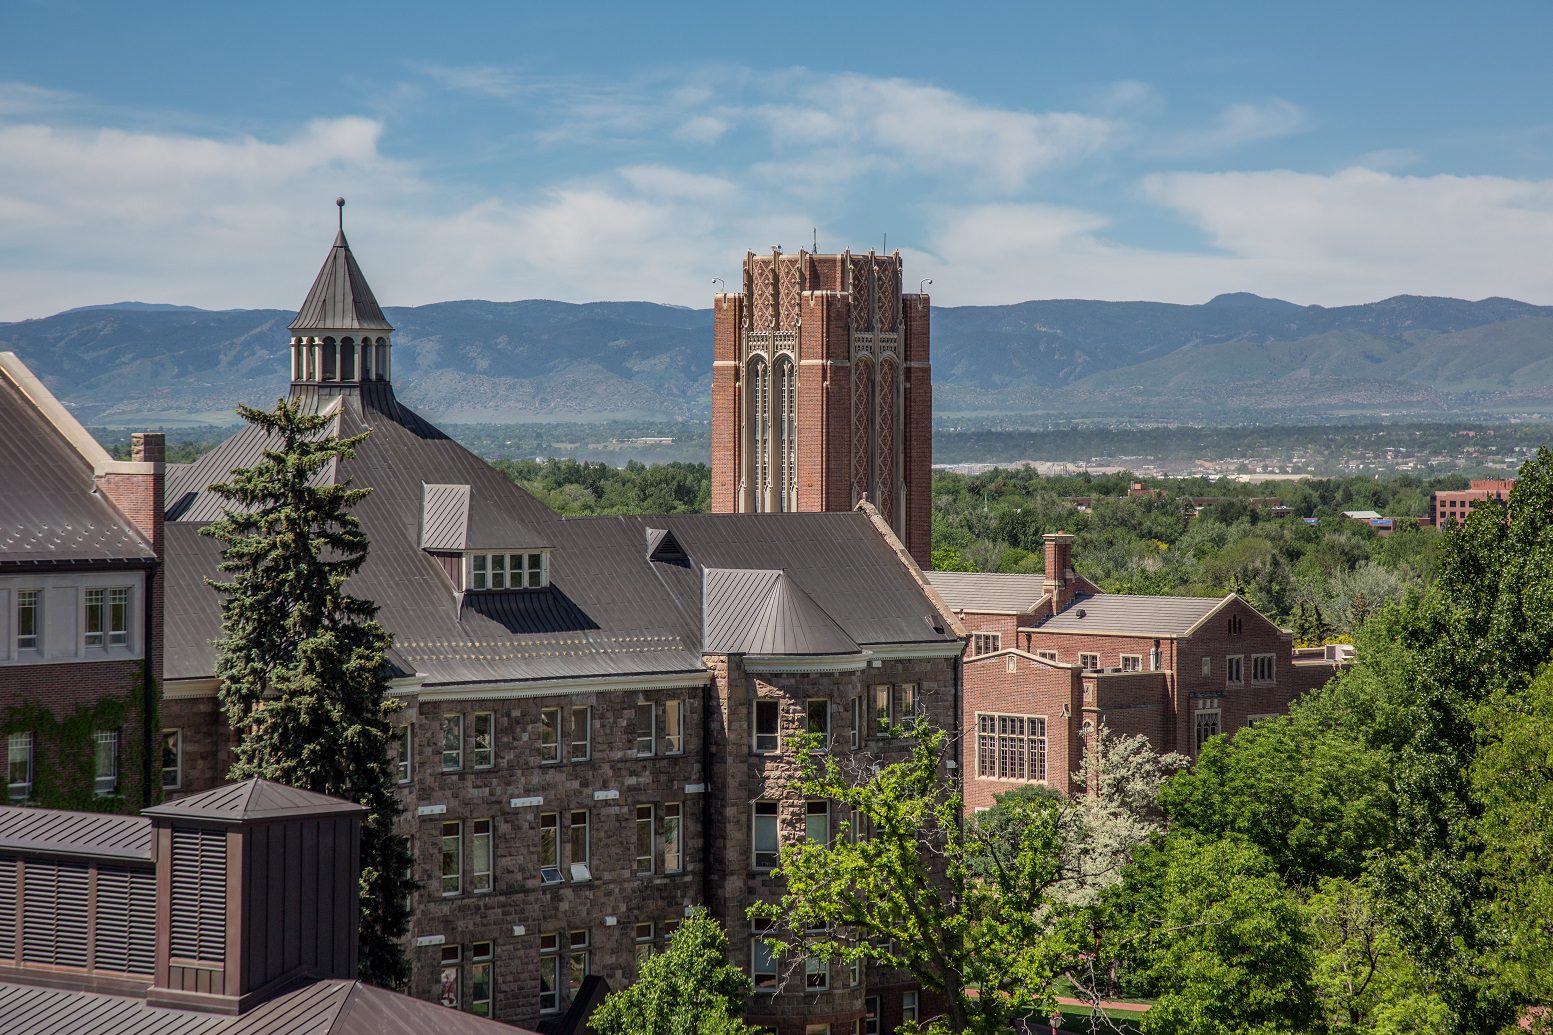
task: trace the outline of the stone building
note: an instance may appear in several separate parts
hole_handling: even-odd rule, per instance
[[[159,434],[135,434],[131,461],[114,461],[13,353],[0,352],[0,607],[0,712],[4,719],[3,759],[8,776],[7,801],[104,810],[134,809],[155,800],[162,746],[145,717],[156,714],[156,688],[160,678],[163,439]]]
[[[989,807],[995,795],[1023,783],[1041,783],[1069,793],[1088,731],[1102,725],[1121,735],[1145,734],[1156,750],[1194,757],[1208,737],[1240,729],[1262,718],[1283,713],[1295,698],[1331,678],[1336,666],[1321,653],[1295,650],[1291,636],[1237,595],[1209,598],[1104,594],[1071,567],[1072,536],[1052,532],[1045,536],[1045,575],[1015,575],[930,572],[928,578],[967,629],[961,760],[967,810]]]
[[[395,642],[390,657],[400,710],[396,753],[417,882],[410,946],[414,995],[551,1031],[590,974],[623,986],[694,905],[705,905],[728,926],[736,960],[750,967],[758,987],[749,1016],[785,1035],[872,1031],[929,1006],[906,975],[770,960],[754,942],[744,908],[777,891],[769,875],[781,842],[829,835],[841,818],[793,789],[791,734],[802,728],[828,734],[834,750],[895,757],[903,752],[877,720],[920,711],[952,729],[959,713],[960,626],[938,603],[887,522],[867,503],[826,513],[756,513],[563,519],[401,403],[391,383],[393,333],[341,233],[290,330],[291,398],[331,419],[327,435],[371,434],[328,478],[373,490],[356,508],[372,550],[349,590],[376,603]],[[222,780],[232,738],[217,713],[212,640],[219,632],[219,597],[203,581],[216,573],[219,544],[197,531],[222,511],[208,486],[260,457],[264,435],[250,426],[195,463],[168,471],[168,628],[163,726],[180,748],[176,794],[200,791]]]
[[[848,511],[865,499],[875,505],[921,567],[930,564],[931,460],[930,300],[926,294],[904,294],[901,255],[784,253],[774,248],[770,255],[746,255],[742,290],[715,296],[712,445],[713,511],[720,513]]]

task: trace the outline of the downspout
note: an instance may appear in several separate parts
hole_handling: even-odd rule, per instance
[[[143,709],[142,808],[156,803],[160,787],[153,780],[153,774],[160,766],[153,766],[153,751],[159,731],[159,715],[156,707],[158,694],[154,681],[154,651],[160,648],[154,641],[153,605],[158,565],[147,568],[143,601]]]
[[[701,824],[702,862],[702,898],[704,907],[711,913],[713,904],[712,892],[713,888],[712,866],[713,860],[712,841],[713,801],[711,763],[712,704],[716,694],[716,682],[715,678],[703,684],[701,752],[702,792],[702,820]],[[725,922],[726,918],[717,918]]]

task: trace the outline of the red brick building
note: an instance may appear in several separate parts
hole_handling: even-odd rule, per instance
[[[927,294],[904,294],[901,255],[784,253],[775,248],[770,255],[746,255],[742,290],[715,296],[712,451],[714,513],[849,511],[865,498],[878,509],[921,567],[930,563],[932,395],[929,346],[930,303]]]
[[[1431,503],[1430,523],[1441,529],[1452,523],[1462,523],[1475,503],[1487,499],[1494,499],[1502,502],[1507,500],[1516,483],[1516,479],[1473,479],[1467,490],[1437,491],[1432,494]]]
[[[13,353],[0,353],[0,638],[0,715],[5,723],[0,758],[6,765],[9,801],[108,810],[136,809],[156,800],[162,748],[153,726],[160,673],[163,440],[160,434],[134,435],[133,460],[114,461]]]
[[[1292,700],[1329,678],[1335,667],[1323,658],[1296,656],[1290,633],[1279,628],[1240,597],[1204,598],[1104,594],[1071,568],[1071,535],[1050,533],[1045,540],[1045,576],[930,572],[927,578],[967,628],[968,640],[964,677],[962,766],[967,809],[990,806],[994,795],[1021,783],[1036,782],[1069,793],[1086,732],[1102,724],[1120,735],[1144,734],[1159,752],[1179,752],[1193,757],[1206,738],[1285,711]]]

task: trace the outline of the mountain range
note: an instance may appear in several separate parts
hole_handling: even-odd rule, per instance
[[[932,319],[935,409],[940,416],[1124,416],[1168,419],[1299,416],[1324,413],[1536,411],[1553,403],[1553,309],[1502,298],[1477,300],[1408,296],[1345,307],[1307,306],[1241,293],[1221,295],[1202,305],[1078,300],[1029,301],[1011,305],[935,308]],[[709,407],[712,312],[644,302],[464,301],[385,310],[395,327],[394,380],[401,397],[434,420],[458,423],[706,418]],[[239,400],[261,405],[286,389],[289,310],[206,310],[136,302],[87,307],[24,322],[0,323],[0,350],[16,351],[87,424],[110,427],[228,423]]]

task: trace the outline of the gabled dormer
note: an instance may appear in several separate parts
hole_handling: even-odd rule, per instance
[[[467,484],[423,484],[421,549],[437,558],[454,589],[459,592],[483,592],[544,589],[549,585],[550,549],[528,528],[492,501],[481,500]]]

